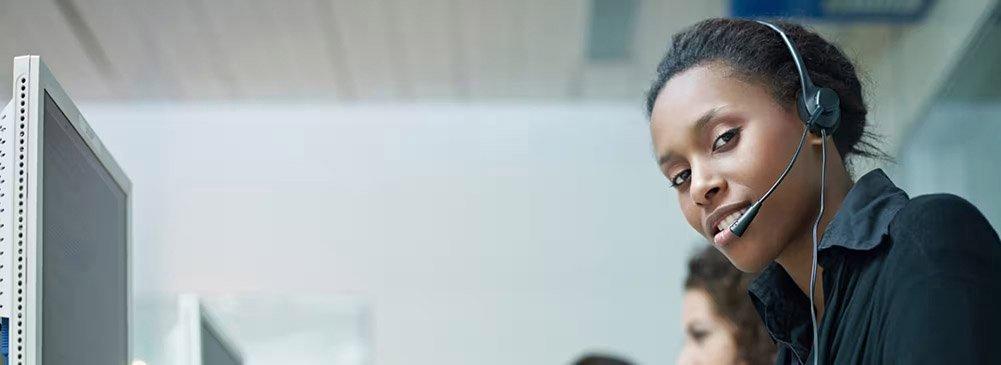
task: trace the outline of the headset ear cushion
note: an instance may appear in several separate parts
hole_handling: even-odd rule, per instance
[[[830,136],[837,129],[840,116],[840,99],[835,91],[828,88],[817,88],[815,92],[807,94],[811,97],[804,101],[801,96],[797,101],[797,109],[800,119],[809,127],[811,131],[819,134],[820,130],[824,128]]]
[[[829,88],[820,88],[817,92],[816,99],[819,108],[815,111],[821,113],[815,121],[816,128],[821,129],[825,129],[830,136],[837,129],[840,118],[840,99],[836,92]]]

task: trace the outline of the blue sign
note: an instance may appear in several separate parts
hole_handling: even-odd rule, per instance
[[[933,2],[932,0],[886,0],[882,1],[860,0],[731,0],[731,16],[745,18],[796,18],[822,21],[845,22],[914,22],[922,19],[927,13]]]

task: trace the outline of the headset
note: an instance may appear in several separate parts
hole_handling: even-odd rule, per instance
[[[805,65],[791,40],[781,28],[768,22],[757,20],[756,22],[768,27],[777,32],[789,49],[800,78],[801,92],[797,99],[797,109],[799,117],[805,124],[804,131],[796,150],[783,172],[767,192],[758,200],[748,208],[747,212],[729,227],[730,233],[738,237],[743,235],[765,201],[788,174],[801,151],[809,131],[821,137],[822,145],[822,153],[820,203],[819,211],[813,226],[813,249],[809,297],[813,336],[813,353],[815,365],[819,363],[818,342],[818,327],[814,302],[818,247],[817,232],[819,224],[824,212],[824,196],[826,188],[826,141],[828,136],[832,136],[840,122],[840,100],[836,92],[826,87],[819,87],[812,83]]]

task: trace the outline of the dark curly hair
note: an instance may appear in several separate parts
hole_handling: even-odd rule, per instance
[[[718,62],[731,68],[740,79],[767,87],[778,103],[793,111],[800,90],[799,77],[792,57],[785,43],[775,31],[755,21],[743,19],[712,18],[701,21],[674,35],[669,49],[659,64],[656,78],[646,95],[646,108],[648,116],[652,113],[655,102],[666,82],[676,75],[693,67]],[[781,21],[773,23],[786,33],[800,54],[814,84],[834,90],[841,100],[841,124],[832,136],[840,155],[847,164],[850,156],[869,157],[886,160],[891,159],[870,141],[878,137],[867,130],[867,108],[863,96],[862,87],[854,65],[837,46],[827,41],[817,34],[795,23]]]
[[[748,285],[754,276],[737,270],[724,256],[711,246],[705,246],[693,255],[688,262],[688,275],[684,285],[686,290],[702,290],[708,295],[713,303],[714,313],[732,324],[735,330],[734,337],[737,346],[739,358],[751,365],[770,364],[775,361],[776,346],[768,334],[747,293]]]
[[[573,365],[633,365],[630,361],[612,355],[598,354],[587,354],[574,362]]]

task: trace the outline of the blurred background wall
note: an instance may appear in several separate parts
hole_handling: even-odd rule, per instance
[[[371,308],[375,364],[440,363],[563,363],[587,348],[618,350],[649,362],[669,362],[680,337],[677,315],[680,310],[682,262],[698,238],[677,211],[675,198],[652,163],[643,112],[634,105],[431,105],[335,107],[311,104],[250,105],[166,105],[93,106],[87,116],[133,179],[135,195],[136,291],[196,292],[206,295],[236,293],[281,297],[334,293],[361,294]],[[285,321],[288,315],[277,311],[269,321]]]
[[[678,319],[685,260],[699,240],[677,210],[675,197],[652,160],[642,99],[671,34],[705,17],[730,15],[731,1],[588,1],[384,0],[246,1],[0,0],[0,60],[23,54],[41,54],[134,182],[135,292],[140,299],[192,291],[217,301],[221,328],[237,334],[249,364],[269,363],[268,347],[321,346],[295,333],[311,333],[343,322],[323,322],[329,301],[308,298],[342,296],[367,329],[356,332],[365,349],[360,355],[332,358],[324,351],[298,351],[288,363],[375,364],[564,364],[588,349],[618,353],[644,364],[671,363],[683,338]],[[829,21],[810,24],[856,59],[867,81],[872,120],[896,163],[860,161],[857,171],[883,166],[913,193],[950,191],[971,199],[998,225],[1001,206],[995,183],[1001,176],[993,134],[1000,118],[997,64],[1001,64],[997,2],[992,0],[934,1],[922,17],[907,21]],[[248,307],[247,302],[282,300],[297,300],[287,310],[306,315],[291,316],[276,305]],[[252,336],[281,325],[288,341]],[[140,333],[138,343],[154,343],[156,336]]]

